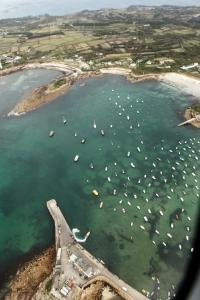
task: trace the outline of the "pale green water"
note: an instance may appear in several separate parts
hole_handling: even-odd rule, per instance
[[[151,277],[158,277],[160,281],[159,297],[165,300],[172,285],[176,286],[180,281],[191,253],[192,242],[198,209],[199,195],[199,131],[192,128],[177,128],[183,108],[192,100],[171,87],[153,81],[133,85],[122,77],[114,76],[89,79],[84,87],[77,84],[65,95],[53,102],[23,117],[8,119],[1,117],[0,122],[0,255],[2,271],[15,260],[19,259],[34,246],[44,247],[53,241],[53,224],[46,208],[46,200],[56,198],[71,227],[78,227],[83,235],[87,230],[91,230],[91,237],[85,245],[94,255],[103,259],[109,268],[137,289],[153,290],[155,282]],[[91,196],[91,191],[95,188],[100,194],[99,200]],[[55,135],[51,140],[48,136],[49,130],[55,130]],[[79,163],[74,163],[73,158],[77,153],[80,157]],[[62,116],[67,118],[67,126],[62,123]],[[45,76],[37,74],[38,82]],[[87,139],[85,144],[80,144],[83,137]],[[105,136],[101,136],[100,129],[105,130]],[[104,203],[103,208],[99,208],[100,200]],[[89,167],[91,161],[94,165],[94,170]],[[97,129],[93,128],[94,119]],[[112,195],[115,188],[117,195]],[[180,219],[176,221],[176,213]],[[167,233],[171,234],[172,238],[168,237]],[[1,99],[3,106],[5,101]],[[130,151],[130,157],[126,156]],[[159,234],[154,233],[157,229]],[[139,226],[144,226],[144,230]]]

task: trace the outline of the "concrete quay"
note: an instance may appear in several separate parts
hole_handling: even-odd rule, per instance
[[[55,239],[57,255],[56,257],[56,261],[53,273],[53,281],[51,293],[56,299],[74,299],[79,292],[97,281],[102,281],[109,285],[115,292],[125,300],[147,300],[147,298],[108,270],[101,262],[94,257],[86,250],[82,246],[76,242],[68,225],[60,209],[57,204],[56,200],[52,199],[47,202],[47,206],[55,224]]]

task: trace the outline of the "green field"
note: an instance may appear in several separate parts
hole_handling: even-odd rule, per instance
[[[145,63],[148,59],[152,61],[152,71],[163,68],[156,59],[163,56],[175,60],[172,69],[174,71],[179,70],[182,65],[200,61],[200,26],[197,18],[192,16],[200,15],[200,8],[196,8],[188,7],[184,8],[168,7],[162,7],[151,9],[132,7],[128,9],[110,9],[103,11],[85,11],[76,15],[65,16],[61,17],[44,17],[28,20],[23,20],[19,19],[18,23],[11,20],[2,23],[1,28],[8,34],[0,36],[0,54],[6,54],[11,56],[18,55],[22,56],[25,62],[37,61],[42,59],[49,60],[56,59],[60,60],[69,59],[74,59],[78,55],[81,60],[86,63],[93,61],[93,66],[104,66],[104,63],[110,61],[123,64],[130,57],[134,64],[138,59],[142,62],[137,64],[137,68],[143,71],[151,69],[151,65],[146,66]]]

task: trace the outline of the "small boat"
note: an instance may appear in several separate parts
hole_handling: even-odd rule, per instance
[[[49,133],[49,137],[53,137],[55,134],[55,132],[54,131],[50,131]]]
[[[99,195],[98,191],[94,189],[92,192],[93,195],[95,196],[99,196]]]
[[[93,163],[90,163],[89,167],[92,169],[94,169],[94,167]]]
[[[105,134],[104,130],[102,128],[100,131],[102,136],[106,135]]]
[[[67,122],[66,118],[64,116],[63,118],[63,124],[66,124]]]
[[[100,203],[99,207],[102,208],[103,206],[103,202],[100,202]]]
[[[74,162],[77,162],[79,159],[79,155],[76,155],[74,158]]]
[[[82,138],[81,143],[81,144],[85,144],[86,140],[86,138]]]
[[[93,128],[97,129],[96,128],[96,124],[94,119]]]

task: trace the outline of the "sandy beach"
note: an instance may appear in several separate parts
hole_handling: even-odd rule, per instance
[[[200,97],[200,79],[190,76],[186,75],[188,74],[170,73],[164,73],[166,74],[162,74],[157,78],[161,81],[166,83],[179,89],[183,92],[189,95],[191,95],[198,98]]]
[[[53,63],[33,64],[29,64],[25,66],[20,66],[16,68],[12,68],[0,73],[0,77],[11,73],[27,69],[32,69],[43,68],[47,69],[56,70],[62,72],[67,80],[67,83],[59,88],[52,91],[48,88],[52,85],[52,83],[34,90],[27,98],[21,100],[11,112],[9,112],[8,116],[19,116],[28,112],[36,109],[45,104],[54,100],[60,95],[64,93],[78,80],[94,76],[104,75],[107,74],[120,75],[124,76],[133,83],[148,80],[157,80],[165,83],[179,89],[184,93],[199,98],[200,96],[200,79],[190,76],[186,74],[172,73],[163,73],[161,74],[151,73],[140,75],[134,73],[132,69],[118,68],[105,68],[98,71],[90,71],[84,72],[79,69],[73,68],[72,67],[59,62],[60,63],[51,62]]]

